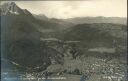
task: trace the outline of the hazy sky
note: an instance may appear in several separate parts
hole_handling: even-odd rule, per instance
[[[86,0],[82,1],[17,1],[16,4],[22,8],[27,9],[31,12],[35,14],[44,14],[49,17],[62,18],[80,17],[91,16],[98,16],[115,17],[127,17],[127,0]]]

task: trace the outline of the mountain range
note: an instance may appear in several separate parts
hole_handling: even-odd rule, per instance
[[[38,67],[38,71],[46,70],[48,66],[50,66],[54,60],[55,63],[60,64],[64,64],[65,62],[65,57],[66,59],[70,57],[74,59],[78,57],[84,56],[89,55],[90,52],[85,52],[87,51],[91,48],[101,47],[114,48],[116,49],[116,53],[112,53],[115,54],[124,53],[124,52],[126,45],[127,28],[126,23],[127,19],[125,18],[111,17],[87,17],[77,18],[63,19],[49,18],[44,15],[37,15],[33,14],[26,9],[22,9],[19,7],[13,2],[9,2],[2,5],[0,7],[1,17],[0,15],[1,21],[1,30],[2,57],[18,64],[28,69],[35,70],[33,69]],[[75,44],[78,49],[80,48],[84,51],[82,51],[83,55],[79,55],[74,45]],[[77,41],[81,43],[73,43]]]
[[[78,17],[74,18],[64,19],[64,21],[66,21],[77,24],[80,24],[89,23],[87,24],[91,23],[89,24],[94,23],[107,23],[120,24],[125,24],[126,26],[127,22],[127,18],[115,17],[106,17],[100,16],[98,17]]]

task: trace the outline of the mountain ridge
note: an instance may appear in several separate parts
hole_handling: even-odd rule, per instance
[[[70,22],[77,24],[91,23],[109,23],[118,24],[122,24],[126,25],[127,23],[127,18],[119,17],[106,17],[102,16],[99,16],[95,17],[80,17],[65,19],[62,20]]]
[[[61,65],[69,63],[70,66],[73,67],[71,62],[73,60],[77,61],[72,63],[78,66],[76,62],[81,59],[82,56],[86,58],[86,56],[101,56],[106,57],[104,56],[109,54],[107,53],[104,54],[100,53],[95,53],[97,52],[92,53],[88,52],[88,49],[90,49],[93,47],[95,48],[99,46],[99,47],[110,48],[110,47],[116,49],[115,53],[111,53],[112,58],[120,55],[120,52],[123,56],[124,52],[122,49],[125,50],[125,46],[124,41],[125,35],[123,36],[124,33],[126,33],[126,25],[115,24],[111,23],[104,23],[99,21],[98,23],[91,22],[93,18],[92,17],[89,23],[85,23],[85,17],[81,22],[81,17],[79,22],[75,21],[71,19],[71,23],[67,20],[52,18],[48,18],[47,20],[47,17],[43,15],[43,17],[39,19],[33,15],[27,10],[19,9],[19,6],[18,8],[14,8],[9,6],[10,7],[5,8],[5,10],[3,8],[2,12],[4,11],[8,13],[4,13],[1,17],[0,15],[2,22],[2,44],[5,50],[6,49],[3,54],[7,55],[7,59],[8,59],[24,67],[29,67],[31,71],[36,71],[40,72],[46,70],[50,65],[54,65],[58,64]],[[68,67],[68,68],[61,70],[68,70],[73,69]],[[14,12],[21,13],[19,14],[15,14]],[[99,17],[98,20],[103,18]],[[12,8],[10,9],[8,11],[8,8]],[[120,32],[122,33],[120,36]],[[9,12],[12,11],[13,13]],[[96,22],[95,18],[94,21]]]
[[[15,4],[15,2],[7,2],[9,3],[5,3],[1,5],[0,4],[1,8],[0,6],[1,14],[2,15],[8,15],[12,14],[19,15],[33,15],[26,9],[22,9]]]

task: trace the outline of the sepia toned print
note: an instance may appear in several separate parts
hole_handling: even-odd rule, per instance
[[[66,1],[1,1],[0,7],[1,29],[1,80],[4,81],[127,81],[127,3],[126,5],[127,0],[87,0],[81,1],[83,0],[77,1],[70,0]]]

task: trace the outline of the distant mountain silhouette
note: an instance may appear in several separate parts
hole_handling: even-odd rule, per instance
[[[36,18],[40,20],[49,22],[50,23],[56,24],[56,28],[57,27],[60,29],[65,29],[74,25],[73,23],[66,21],[63,20],[63,19],[49,18],[42,14],[38,14],[40,15],[34,15],[35,17]]]
[[[127,18],[115,17],[104,17],[100,16],[102,17],[78,17],[74,18],[64,19],[62,20],[67,21],[75,24],[79,24],[90,23],[107,23],[120,24],[125,24],[126,26],[127,22]]]

